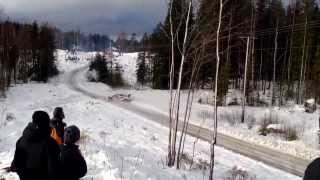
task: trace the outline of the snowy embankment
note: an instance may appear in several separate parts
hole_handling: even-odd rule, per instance
[[[293,104],[289,106],[280,108],[276,107],[269,108],[267,107],[246,107],[246,117],[247,121],[252,121],[245,124],[240,124],[241,110],[241,106],[233,106],[219,107],[218,109],[219,121],[219,132],[242,140],[270,148],[302,158],[312,160],[320,155],[317,132],[319,127],[319,112],[312,113],[312,114],[304,112],[304,109],[297,105]],[[146,89],[141,90],[131,89],[126,90],[118,90],[118,92],[132,94],[134,99],[132,103],[138,106],[155,110],[164,114],[168,113],[169,91]],[[211,128],[213,124],[213,107],[209,105],[200,104],[197,102],[200,97],[207,96],[213,93],[208,91],[200,90],[195,92],[193,108],[192,109],[191,120],[193,124],[199,125],[204,127]],[[259,135],[259,129],[262,121],[271,115],[284,126],[292,127],[297,131],[298,139],[293,141],[287,141],[278,134],[271,134],[267,136],[263,136]],[[118,58],[119,63],[124,67],[124,78],[134,87],[136,87],[136,79],[134,79],[136,70],[137,53],[133,53],[129,54],[126,54]],[[228,95],[227,99],[241,99],[241,95],[239,92],[231,91]],[[181,102],[183,107],[185,106],[187,97],[187,92],[182,92]],[[248,124],[253,127],[248,128]]]
[[[9,165],[12,159],[15,147],[15,143],[21,134],[23,129],[31,119],[32,113],[36,110],[44,110],[50,112],[57,106],[61,106],[65,109],[66,121],[69,125],[74,124],[79,126],[82,131],[81,141],[79,145],[88,164],[88,174],[84,179],[106,180],[119,179],[165,179],[192,179],[196,180],[206,178],[208,170],[199,168],[188,169],[189,165],[185,168],[178,170],[166,167],[165,163],[166,159],[167,139],[168,130],[161,126],[148,120],[109,104],[104,101],[94,100],[71,90],[66,83],[69,71],[87,65],[88,61],[86,60],[90,54],[84,53],[80,55],[80,60],[76,63],[64,61],[64,51],[58,51],[58,67],[63,73],[46,84],[33,83],[17,85],[9,90],[6,99],[0,99],[0,169]],[[267,166],[263,164],[220,148],[216,148],[216,155],[215,179],[222,180],[226,173],[235,166],[241,167],[260,180],[288,179],[293,180],[297,180],[300,178]],[[196,164],[202,164],[209,161],[209,144],[199,141],[195,150],[195,156]],[[98,83],[87,83],[83,77],[79,77],[85,86],[101,93],[106,93],[112,91],[111,89]],[[185,150],[188,155],[192,154],[192,147],[195,140],[191,137],[187,139]],[[0,179],[13,180],[18,180],[16,174],[10,174],[0,171]]]

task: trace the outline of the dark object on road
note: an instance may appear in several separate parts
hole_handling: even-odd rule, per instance
[[[304,104],[305,112],[310,113],[314,113],[316,110],[317,109],[315,100],[314,99],[310,99],[304,102]]]
[[[110,101],[115,101],[113,100],[117,101],[126,102],[130,102],[132,101],[132,97],[131,94],[115,94],[113,95],[108,97],[109,102]]]
[[[15,172],[20,176],[20,180],[59,180],[60,172],[60,151],[59,147],[56,143],[50,136],[51,129],[49,125],[50,120],[49,116],[46,112],[42,111],[38,111],[33,114],[33,120],[25,129],[21,138],[17,141],[15,153],[13,161],[10,168],[10,171]]]
[[[65,144],[61,146],[61,158],[62,172],[63,176],[62,179],[65,180],[77,180],[86,175],[87,171],[87,167],[86,162],[81,154],[81,153],[77,145],[73,144],[80,139],[80,129],[75,126],[71,126],[66,128],[65,135]]]
[[[303,180],[320,180],[320,158],[318,158],[316,159],[308,165],[307,169],[305,170],[305,174]]]
[[[56,141],[58,144],[62,144],[64,141],[64,130],[66,126],[66,123],[62,121],[65,117],[64,113],[63,108],[59,107],[56,107],[53,113],[53,117],[51,121],[50,120],[50,125],[52,129],[51,137],[56,140]]]

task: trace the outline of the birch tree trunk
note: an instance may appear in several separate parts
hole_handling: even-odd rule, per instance
[[[306,75],[308,68],[309,51],[309,46],[306,46],[306,50],[305,55],[306,53],[305,58],[304,65],[304,69],[302,81],[302,85],[301,85],[302,87],[301,94],[302,100],[303,98],[306,93],[306,87],[305,89],[306,82],[305,84],[306,79]]]
[[[263,61],[263,48],[262,50],[263,45],[262,47],[263,43],[261,39],[261,44],[260,48],[261,46],[260,54],[261,52],[260,57],[260,63],[259,74],[259,78],[261,85],[261,90],[263,90],[263,84],[262,75]]]
[[[292,49],[293,44],[294,30],[295,23],[296,9],[296,4],[295,4],[293,17],[292,22],[291,34],[290,41],[289,57],[288,60],[288,69],[287,74],[288,72],[287,76],[288,84],[288,90],[289,88],[289,84],[291,80],[291,69]]]
[[[249,55],[250,38],[248,35],[247,40],[246,56],[245,65],[245,72],[244,76],[243,91],[242,104],[242,108],[241,123],[244,123],[245,119],[245,114],[246,98],[246,90],[247,86],[246,88],[247,82],[247,70]]]
[[[180,137],[178,150],[177,159],[177,169],[181,168],[180,167],[180,164],[181,154],[183,154],[184,146],[188,128],[190,118],[191,114],[191,109],[193,104],[194,92],[194,83],[198,73],[198,62],[200,61],[196,61],[192,69],[192,73],[190,82],[189,83],[188,93],[187,98],[187,103],[185,107],[184,115],[183,126]]]
[[[301,63],[300,74],[299,82],[298,87],[298,96],[297,103],[300,104],[302,103],[302,97],[301,88],[304,88],[300,86],[302,86],[302,82],[304,69],[304,63],[305,55],[306,41],[307,31],[307,27],[308,17],[306,16],[305,24],[304,33],[304,41],[302,55]]]
[[[215,83],[215,88],[214,95],[215,93],[214,100],[214,126],[212,138],[211,143],[211,150],[210,165],[210,169],[209,180],[213,180],[214,166],[215,159],[214,161],[215,155],[215,146],[217,138],[217,128],[218,124],[217,113],[217,104],[218,86],[218,79],[220,62],[219,45],[219,39],[222,21],[223,4],[223,0],[220,0],[219,19],[218,26],[216,34],[216,56],[217,60],[216,64]]]
[[[170,94],[169,113],[169,127],[168,146],[168,165],[169,167],[174,165],[173,159],[172,156],[172,128],[173,118],[173,114],[172,114],[174,106],[173,97],[173,93],[174,75],[174,64],[175,66],[174,59],[175,55],[174,46],[175,36],[173,30],[172,12],[173,8],[173,1],[175,0],[171,0],[170,3],[170,26],[171,44],[171,66],[169,78],[170,78]]]
[[[255,82],[255,77],[254,79],[255,71],[255,65],[254,67],[255,63],[255,31],[256,21],[255,4],[255,0],[252,0],[252,12],[251,25],[252,23],[251,32],[252,45],[251,48],[251,66],[252,72],[250,73],[252,73],[251,77],[252,83],[252,88],[255,88],[256,87]]]
[[[281,77],[279,84],[280,82],[279,88],[280,86],[280,90],[279,105],[280,107],[283,106],[283,97],[284,91],[283,84],[285,80],[286,76],[286,68],[284,68],[287,62],[286,63],[287,59],[287,55],[289,42],[289,38],[287,38],[285,49],[284,60],[282,66],[281,74],[280,79]]]
[[[275,46],[273,58],[273,75],[272,88],[271,92],[272,92],[271,99],[271,103],[272,107],[274,105],[275,97],[275,92],[276,76],[276,65],[277,57],[278,41],[278,30],[279,22],[277,19],[276,33],[274,41]]]
[[[231,42],[231,35],[232,27],[231,29],[233,14],[233,10],[231,10],[230,18],[229,23],[228,41],[227,44],[227,59],[225,65],[225,66],[229,66],[228,65],[231,60],[230,61],[231,55],[231,50],[230,46]],[[227,97],[225,94],[224,99],[224,104],[227,104]],[[229,84],[228,82],[228,86],[229,88]],[[228,73],[230,72],[225,72]]]
[[[182,75],[184,68],[184,66],[187,54],[186,55],[187,45],[187,40],[188,36],[189,28],[190,15],[192,6],[192,0],[190,0],[188,8],[188,12],[187,14],[185,31],[183,43],[182,55],[179,72],[178,82],[177,91],[176,89],[177,98],[175,104],[176,104],[175,111],[175,127],[173,136],[173,140],[172,147],[173,145],[172,152],[174,156],[172,161],[175,162],[176,150],[176,148],[177,134],[179,122],[180,100],[181,92],[182,77]],[[177,168],[179,168],[179,162],[177,162]]]

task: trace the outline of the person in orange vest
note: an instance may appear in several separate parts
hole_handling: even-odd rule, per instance
[[[53,117],[50,122],[50,125],[52,129],[51,133],[51,137],[60,145],[63,144],[64,140],[64,131],[67,124],[62,120],[66,118],[65,117],[64,112],[62,107],[57,107],[54,109],[53,116]]]

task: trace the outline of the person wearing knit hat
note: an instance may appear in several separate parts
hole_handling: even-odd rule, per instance
[[[49,127],[49,123],[50,119],[48,114],[46,112],[42,111],[37,111],[33,113],[32,118],[32,122],[40,127],[46,128]]]
[[[51,136],[52,138],[56,140],[56,141],[59,145],[63,143],[64,141],[64,130],[66,126],[66,123],[63,121],[65,118],[64,112],[62,107],[57,107],[54,109],[53,116],[53,117],[51,121],[50,120],[50,125],[52,129]]]
[[[65,129],[65,135],[64,140],[65,138],[65,144],[73,144],[77,142],[80,138],[80,131],[78,127],[73,125],[74,126],[70,126]]]
[[[63,175],[62,180],[78,180],[86,175],[87,171],[87,167],[86,162],[81,153],[78,146],[75,144],[80,138],[80,131],[78,127],[73,125],[74,126],[70,126],[65,129],[64,145],[61,146],[61,166],[63,171],[62,172]]]
[[[50,136],[50,129],[49,123],[50,119],[48,114],[43,111],[35,111],[32,116],[32,122],[30,122],[23,132],[23,135],[19,139],[16,144],[16,148],[13,160],[11,166],[7,171],[15,172],[18,174],[21,180],[60,180],[60,149],[58,145]]]

